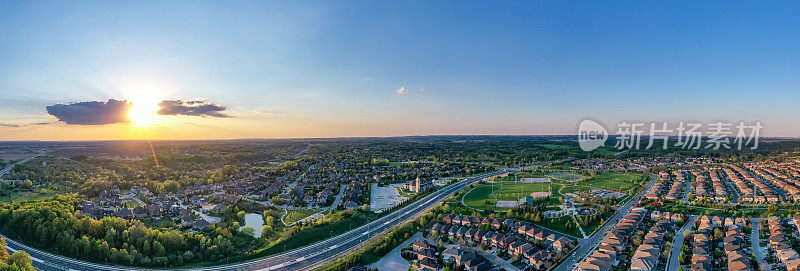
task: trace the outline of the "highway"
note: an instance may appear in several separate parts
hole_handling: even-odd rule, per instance
[[[424,213],[454,192],[458,191],[470,184],[485,178],[505,173],[510,170],[502,170],[496,172],[469,178],[436,191],[422,199],[365,225],[342,234],[316,243],[280,254],[238,263],[207,267],[188,269],[169,269],[173,270],[217,270],[221,271],[244,270],[310,270],[320,266],[343,255],[371,238]],[[159,270],[155,269],[136,268],[96,264],[57,255],[29,247],[6,237],[9,251],[23,250],[30,254],[35,268],[44,271],[100,270]]]
[[[24,159],[5,168],[1,170],[0,171],[0,180],[2,180],[2,176],[11,172],[12,169],[17,165],[21,164],[26,163],[42,154],[40,153],[35,155]]]

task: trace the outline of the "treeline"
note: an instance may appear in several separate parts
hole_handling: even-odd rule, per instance
[[[29,254],[23,251],[18,251],[10,255],[6,248],[7,244],[5,238],[0,238],[0,270],[5,271],[34,271],[31,258]]]
[[[147,227],[140,222],[111,217],[97,220],[82,214],[74,208],[81,200],[73,196],[56,195],[50,200],[21,204],[4,204],[0,206],[0,230],[10,235],[17,236],[27,242],[60,254],[89,261],[134,266],[148,266],[173,267],[195,262],[216,261],[234,255],[235,249],[230,230],[213,227],[207,234],[187,232],[171,229],[155,229]]]

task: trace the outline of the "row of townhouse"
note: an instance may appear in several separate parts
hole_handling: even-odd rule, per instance
[[[722,202],[726,200],[727,194],[726,187],[721,180],[716,168],[710,168],[709,171],[709,177],[712,182],[712,186],[714,190],[714,200],[718,202]]]
[[[493,229],[497,230],[501,229],[502,225],[516,222],[514,220],[506,219],[497,219],[477,217],[468,216],[464,215],[448,214],[444,215],[442,219],[445,224],[453,225],[466,226],[477,226],[483,224],[488,224]]]
[[[784,229],[780,218],[773,216],[768,218],[767,224],[770,233],[769,242],[769,247],[781,263],[785,265],[787,271],[793,271],[800,270],[800,256],[790,245],[786,236],[786,233]]]
[[[724,219],[716,216],[702,216],[697,221],[697,229],[692,236],[692,242],[691,271],[713,271],[715,265],[713,253],[713,248],[710,243],[709,236],[713,231],[714,228],[727,228],[727,230],[721,244],[725,250],[725,254],[728,260],[728,270],[753,270],[748,257],[742,249],[746,246],[745,237],[743,230],[746,225],[746,220],[742,218],[736,218],[728,217]],[[721,263],[722,259],[717,259],[717,264]]]
[[[581,271],[607,271],[617,264],[617,258],[618,254],[624,251],[628,243],[630,238],[641,224],[647,213],[647,210],[643,208],[634,208],[615,226],[611,233],[606,236],[598,247],[598,249],[580,263],[576,270]]]
[[[800,189],[798,189],[794,185],[787,182],[781,179],[777,178],[758,165],[751,165],[749,169],[758,176],[767,181],[773,184],[786,193],[788,198],[795,199],[800,199]]]
[[[525,263],[539,270],[544,264],[553,257],[547,249],[540,249],[532,244],[527,238],[518,235],[512,232],[506,233],[491,230],[487,231],[482,229],[472,228],[468,226],[448,225],[436,223],[429,228],[431,233],[435,232],[442,236],[446,235],[456,239],[462,240],[465,244],[472,245],[486,245],[495,247],[499,250],[504,250],[518,259],[520,259]],[[569,246],[570,241],[564,237],[561,238],[552,242],[549,247],[554,253],[559,253]],[[542,239],[543,242],[548,239]]]
[[[696,199],[700,200],[701,199],[710,198],[714,199],[709,192],[710,185],[704,174],[697,170],[691,170],[690,173],[694,176],[695,182],[695,189],[694,194]]]
[[[632,256],[630,270],[637,271],[651,271],[656,270],[659,265],[665,234],[674,228],[675,223],[667,220],[659,220],[650,228],[649,232],[645,235],[641,245],[637,249]]]
[[[786,176],[781,173],[769,168],[762,168],[756,165],[752,167],[752,171],[757,175],[762,178],[770,182],[788,194],[788,197],[794,200],[800,200],[800,190],[794,185],[786,181],[794,181],[796,180],[791,180]],[[779,175],[784,178],[775,177]]]
[[[787,171],[787,175],[788,174],[795,178],[800,178],[800,160],[793,160],[795,161],[787,162],[781,165],[782,168]]]
[[[699,230],[694,234],[692,236],[692,247],[691,266],[690,271],[702,271],[713,270],[713,257],[711,253],[711,249],[708,232],[710,231],[703,230]]]
[[[558,236],[546,229],[515,220],[505,220],[453,215],[445,215],[442,223],[434,223],[429,229],[431,233],[435,232],[441,236],[445,235],[462,240],[466,244],[478,245],[483,244],[495,247],[500,250],[504,250],[523,262],[537,269],[541,269],[555,254],[560,254],[568,249],[574,241],[566,236]],[[483,224],[490,225],[490,230],[481,229],[476,227]],[[508,231],[503,234],[501,223],[508,226]],[[537,241],[542,244],[544,249],[532,244]]]
[[[735,173],[740,175],[745,181],[745,183],[750,183],[754,185],[758,190],[753,189],[752,196],[746,196],[743,194],[740,198],[740,202],[762,204],[769,202],[770,203],[776,203],[780,202],[780,198],[776,192],[768,185],[762,181],[755,178],[747,171],[738,166],[734,165],[728,165]],[[760,191],[761,195],[756,194],[755,191]]]
[[[723,243],[725,254],[727,259],[728,271],[749,271],[754,270],[749,258],[745,253],[743,249],[747,245],[742,227],[738,225],[733,225],[728,227],[726,235],[723,239]]]
[[[670,174],[665,171],[661,171],[660,173],[659,171],[659,177],[646,194],[645,197],[648,199],[652,199],[654,200],[659,198],[664,188],[671,179],[671,178]]]
[[[735,225],[737,225],[741,227],[745,227],[747,223],[745,219],[740,217],[738,218],[729,217],[725,218],[722,218],[718,216],[706,216],[704,215],[699,218],[696,223],[698,223],[698,231],[704,231],[706,230],[711,231],[715,227],[723,227],[721,226],[729,227]]]
[[[682,219],[686,219],[684,215],[679,213],[663,212],[656,210],[655,210],[650,213],[650,218],[653,220],[668,220],[670,221],[677,222]]]
[[[734,187],[738,190],[740,196],[739,198],[739,202],[752,202],[755,195],[753,189],[739,177],[739,175],[730,168],[727,167],[722,169],[727,179],[728,180],[733,183]]]
[[[685,187],[686,187],[685,179],[682,171],[673,171],[675,178],[673,183],[669,190],[664,197],[665,199],[670,200],[676,200],[681,198]]]
[[[756,197],[753,202],[759,203],[763,203],[767,202],[773,204],[781,202],[781,198],[778,192],[770,186],[770,184],[761,179],[754,177],[743,169],[740,173],[756,187],[757,187],[759,192],[760,190],[763,195],[763,199]],[[748,169],[753,170],[749,166]]]

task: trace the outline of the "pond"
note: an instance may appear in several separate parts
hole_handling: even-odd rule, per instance
[[[261,232],[263,224],[263,218],[261,214],[251,213],[247,213],[249,214],[245,214],[245,225],[243,226],[250,227],[256,230],[254,232],[254,237],[256,237],[257,238],[261,236]]]

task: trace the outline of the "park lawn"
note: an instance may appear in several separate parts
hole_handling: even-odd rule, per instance
[[[5,196],[0,196],[0,202],[7,203],[19,203],[29,201],[36,201],[48,199],[52,197],[57,194],[63,194],[57,190],[64,190],[59,186],[52,185],[47,187],[33,190],[36,192],[21,191],[17,189],[4,188],[0,188]]]
[[[285,223],[290,225],[300,220],[309,216],[317,213],[319,211],[315,210],[303,209],[301,210],[289,210],[287,215],[283,219]]]
[[[546,175],[546,176],[554,179],[571,182],[575,182],[587,178],[587,176],[576,174],[569,172],[551,172]]]
[[[591,187],[577,186],[565,186],[562,190],[561,192],[565,194],[567,193],[571,193],[585,191],[593,189]]]
[[[357,212],[358,215],[354,215],[346,218],[341,219],[337,222],[306,228],[286,238],[280,239],[266,248],[260,249],[252,252],[255,257],[270,255],[293,249],[307,245],[338,235],[366,224],[370,221],[374,220],[377,216],[373,214],[368,214]],[[335,215],[342,215],[340,213]]]
[[[601,224],[600,221],[594,221],[587,223],[587,225],[581,227],[587,235],[590,235],[601,227],[604,223]],[[612,209],[612,211],[608,214],[606,216],[604,220],[606,222],[614,216],[617,212],[616,210]]]
[[[524,196],[528,196],[533,192],[544,192],[548,191],[548,186],[552,186],[552,194],[547,204],[559,204],[559,197],[561,196],[558,191],[561,187],[561,184],[549,183],[523,183],[501,182],[499,183],[485,183],[478,186],[474,189],[463,195],[465,204],[470,207],[478,209],[489,209],[504,210],[509,208],[496,208],[495,205],[498,200],[508,200],[515,201]]]
[[[609,172],[602,172],[595,177],[591,177],[577,183],[580,185],[595,187],[610,190],[630,190],[636,187],[636,182],[640,179],[642,175],[638,174],[629,173]]]
[[[397,190],[399,195],[403,197],[410,197],[414,195],[415,193],[400,187],[398,187]]]

